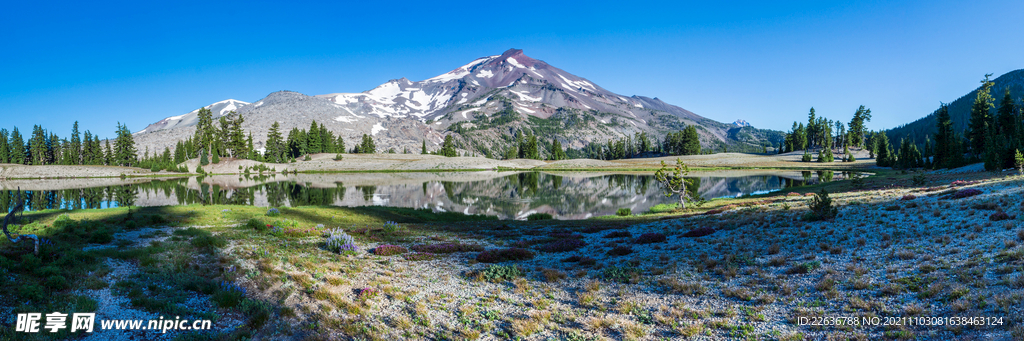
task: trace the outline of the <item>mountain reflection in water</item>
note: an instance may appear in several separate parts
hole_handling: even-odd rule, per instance
[[[482,172],[421,173],[374,173],[259,175],[227,175],[166,179],[66,179],[0,180],[0,210],[9,211],[17,187],[22,190],[27,210],[60,209],[94,209],[129,205],[150,206],[201,204],[250,205],[268,207],[293,206],[395,206],[498,216],[502,219],[523,219],[531,213],[548,213],[558,219],[585,219],[589,217],[612,214],[620,208],[629,208],[635,213],[641,213],[658,204],[673,204],[677,200],[665,196],[651,173],[616,174],[581,172]],[[695,181],[689,189],[708,199],[766,193],[804,185],[847,178],[850,174],[828,171],[719,171],[692,174]]]

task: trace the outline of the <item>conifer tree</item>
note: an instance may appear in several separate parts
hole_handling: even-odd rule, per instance
[[[1023,156],[1020,150],[1015,150],[1015,165],[1017,168],[1020,176],[1024,176],[1024,154]]]
[[[200,108],[197,114],[198,120],[196,127],[195,136],[193,139],[193,143],[195,143],[195,149],[207,150],[208,153],[216,134],[216,129],[213,125],[212,113],[208,108],[204,107],[205,108]]]
[[[1001,138],[994,133],[997,129],[994,127],[989,127],[988,132],[985,137],[984,154],[984,166],[987,171],[999,171],[1002,167],[1002,160],[998,150],[1002,148],[1002,143],[1000,143]]]
[[[861,105],[855,113],[849,125],[850,144],[854,146],[863,146],[866,133],[865,121],[866,122],[871,120],[871,110],[862,105]]]
[[[177,141],[174,153],[174,158],[173,160],[175,164],[180,164],[180,163],[185,161],[184,146],[181,140]]]
[[[280,130],[280,124],[275,121],[271,126],[268,132],[267,139],[265,143],[265,147],[264,156],[268,162],[277,163],[284,161],[284,142]]]
[[[937,129],[935,139],[935,144],[933,162],[935,168],[950,168],[957,167],[960,165],[952,163],[954,150],[954,143],[957,143],[953,129],[953,123],[949,114],[947,105],[943,104],[940,108],[937,115]]]
[[[887,136],[885,132],[878,132],[877,143],[876,165],[880,167],[889,167],[894,166],[891,164],[892,152],[891,147]]]
[[[541,159],[537,140],[536,135],[531,134],[528,138],[527,147],[527,158],[532,159],[539,160]]]
[[[560,143],[557,139],[552,139],[551,148],[549,155],[549,160],[563,160],[567,158],[565,153]]]
[[[114,155],[110,144],[110,140],[106,138],[105,143],[105,151],[103,157],[103,164],[106,165],[114,165]]]
[[[10,150],[8,138],[9,138],[9,132],[5,129],[0,129],[0,163],[10,163]]]
[[[211,162],[214,164],[219,164],[220,160],[219,153],[215,152],[220,149],[219,142],[214,142],[215,147],[211,150],[215,151],[212,154],[212,158]]]
[[[372,154],[376,152],[376,148],[375,144],[371,135],[367,134],[363,134],[362,141],[358,149],[358,153],[363,153]]]
[[[79,125],[78,121],[75,121],[73,126],[72,133],[70,141],[70,145],[71,153],[70,151],[71,161],[69,164],[79,165],[77,164],[83,164],[82,147],[82,142],[80,138]]]
[[[201,166],[205,166],[209,164],[209,161],[207,155],[207,149],[201,149],[200,152],[199,157],[199,161]]]
[[[974,102],[971,107],[971,112],[967,135],[970,141],[971,153],[976,156],[980,156],[984,149],[991,122],[990,110],[994,107],[994,100],[990,93],[991,87],[995,84],[989,80],[990,74],[986,74],[981,87],[978,91]]]
[[[17,164],[27,164],[27,160],[25,144],[24,140],[17,127],[14,127],[11,133],[10,141],[9,145],[10,151],[10,162]]]
[[[421,154],[427,154],[426,143],[425,145],[425,140],[421,140],[422,142],[421,150]]]
[[[41,126],[34,124],[32,136],[29,141],[29,147],[30,165],[46,165],[46,133]]]
[[[115,142],[114,161],[116,165],[125,166],[131,166],[136,165],[138,157],[133,137],[127,126],[118,123],[117,135]]]
[[[453,138],[451,134],[448,134],[445,138],[441,148],[440,155],[448,157],[453,157],[457,156],[457,152],[455,148]]]

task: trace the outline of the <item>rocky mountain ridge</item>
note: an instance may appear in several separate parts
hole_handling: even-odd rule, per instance
[[[210,106],[216,118],[233,110],[246,118],[242,128],[251,132],[257,149],[261,149],[271,123],[279,122],[284,133],[293,128],[307,129],[314,119],[345,139],[349,148],[364,134],[373,135],[379,151],[418,151],[422,140],[428,144],[428,149],[436,149],[447,134],[454,134],[460,150],[476,155],[496,154],[512,145],[512,139],[522,132],[541,136],[544,146],[556,137],[567,148],[581,148],[592,142],[601,142],[644,132],[658,138],[689,125],[697,125],[704,147],[729,146],[729,150],[761,149],[763,145],[776,145],[782,133],[736,124],[727,124],[708,119],[682,108],[654,98],[617,95],[587,80],[525,55],[522,50],[510,49],[502,54],[480,58],[444,74],[426,80],[415,82],[404,78],[391,80],[373,89],[359,93],[336,93],[312,96],[288,91],[275,92],[251,104],[234,100],[221,101]],[[136,133],[139,149],[162,150],[195,133],[196,111],[184,115],[166,118]]]

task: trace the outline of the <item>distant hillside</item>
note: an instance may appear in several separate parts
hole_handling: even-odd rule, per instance
[[[917,144],[923,144],[927,135],[934,135],[936,128],[936,118],[938,107],[936,110],[927,116],[907,124],[885,131],[890,139],[898,142],[899,139],[909,137]],[[994,116],[1004,95],[1005,90],[1009,87],[1012,98],[1019,103],[1024,95],[1024,69],[1019,69],[1005,74],[993,80],[992,95],[995,99],[996,108],[991,111]],[[953,122],[955,132],[962,133],[968,125],[970,114],[970,108],[977,95],[977,91],[981,88],[979,82],[979,87],[967,94],[949,103],[949,112]]]

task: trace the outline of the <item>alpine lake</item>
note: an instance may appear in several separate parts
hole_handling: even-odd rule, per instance
[[[428,209],[437,212],[456,212],[496,216],[500,219],[525,219],[533,213],[546,213],[557,219],[573,220],[613,214],[624,207],[634,214],[673,207],[679,199],[667,197],[652,172],[542,172],[473,171],[461,172],[346,173],[215,175],[207,177],[47,179],[0,180],[0,210],[10,211],[17,190],[21,191],[26,211],[53,209],[95,209],[124,206],[157,206],[203,204],[242,205],[266,207],[328,206],[384,206]],[[856,173],[831,171],[769,170],[725,170],[690,173],[689,191],[705,199],[758,195],[816,183],[848,179]]]

